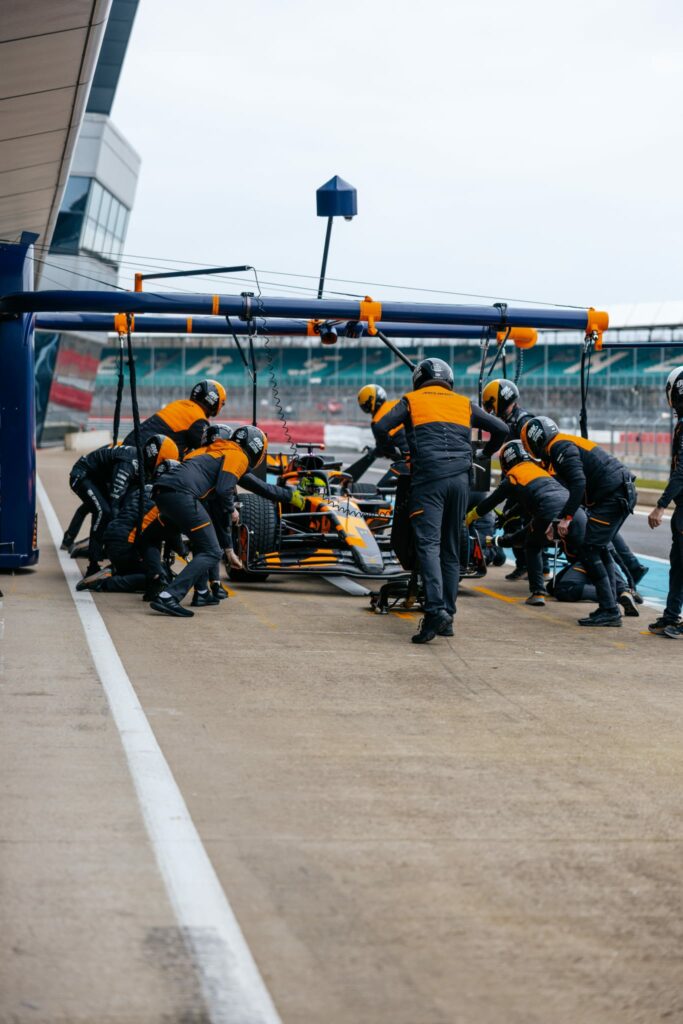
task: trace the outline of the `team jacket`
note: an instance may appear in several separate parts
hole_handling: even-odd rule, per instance
[[[398,404],[398,400],[391,400],[383,403],[372,416],[371,427],[375,439],[377,456],[391,459],[395,459],[395,448],[399,449],[403,455],[407,455],[409,449],[404,426],[400,425],[389,431],[390,443],[386,444],[380,433],[378,437],[377,423]]]
[[[557,517],[566,504],[568,496],[567,489],[547,472],[532,462],[522,462],[512,468],[496,489],[483,501],[477,505],[477,511],[482,515],[488,513],[501,501],[510,499],[516,503],[530,519],[542,519],[550,521]]]
[[[683,417],[681,417],[675,427],[672,439],[672,454],[670,479],[657,504],[662,508],[666,508],[670,502],[674,501],[677,507],[683,507]]]
[[[178,463],[162,476],[154,486],[154,495],[158,489],[179,491],[187,493],[200,500],[211,499],[217,508],[229,513],[234,506],[234,493],[237,482],[248,470],[248,458],[239,446],[232,441],[220,439],[207,447],[197,449],[186,456],[182,463]]]
[[[508,436],[508,429],[502,421],[474,405],[467,398],[439,385],[430,385],[404,395],[382,418],[375,426],[375,435],[381,445],[390,446],[391,431],[400,425],[404,425],[410,453],[413,481],[417,483],[457,475],[468,470],[472,466],[471,426],[490,431],[491,438],[484,449],[484,455],[493,454]]]
[[[128,490],[139,479],[137,453],[134,447],[124,445],[116,447],[104,446],[80,458],[71,469],[70,480],[71,485],[86,477],[109,497],[112,505],[112,510],[116,513]]]
[[[142,444],[155,434],[162,434],[174,440],[182,456],[187,450],[200,448],[205,430],[209,423],[201,406],[188,398],[172,402],[142,422],[140,426],[141,440]],[[130,432],[124,440],[124,445],[135,445],[134,432]]]
[[[592,442],[581,437],[559,433],[549,444],[547,450],[547,463],[569,492],[568,499],[561,513],[561,518],[574,515],[581,504],[593,505],[615,494],[630,477],[630,473],[622,463]]]

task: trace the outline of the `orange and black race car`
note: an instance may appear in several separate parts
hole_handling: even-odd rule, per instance
[[[297,445],[294,453],[268,453],[266,470],[280,485],[298,492],[301,509],[291,504],[276,504],[256,494],[240,493],[240,523],[236,529],[235,550],[243,562],[244,570],[230,570],[231,579],[253,581],[264,580],[270,574],[289,573],[374,579],[408,577],[391,548],[391,531],[393,516],[393,498],[375,487],[355,484],[350,474],[343,471],[341,462],[323,453],[321,445]]]

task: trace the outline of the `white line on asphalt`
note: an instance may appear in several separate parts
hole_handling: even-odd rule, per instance
[[[636,509],[633,514],[641,516],[648,516],[651,510],[642,510]],[[671,519],[671,515],[666,515],[662,516],[664,521],[668,521]]]
[[[59,561],[82,624],[87,642],[122,742],[148,834],[178,923],[201,981],[211,1024],[281,1024],[280,1019],[189,813],[186,805],[92,596],[87,592],[78,593],[74,587],[81,577],[75,562],[60,550],[62,528],[45,489],[39,479],[38,495]]]

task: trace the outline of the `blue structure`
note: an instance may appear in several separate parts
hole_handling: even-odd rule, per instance
[[[34,337],[32,316],[26,313],[0,316],[0,569],[15,569],[36,564],[38,560],[36,517],[35,388],[34,381]],[[33,289],[33,247],[38,235],[24,232],[18,244],[0,244],[0,292]]]

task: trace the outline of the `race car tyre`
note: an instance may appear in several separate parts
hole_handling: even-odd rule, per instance
[[[250,534],[250,557],[277,550],[279,546],[279,523],[276,505],[272,502],[258,495],[247,493],[240,494],[241,510],[240,515],[241,523],[246,526]],[[232,580],[247,582],[259,582],[267,579],[268,573],[255,573],[247,569],[230,569],[229,575]]]

